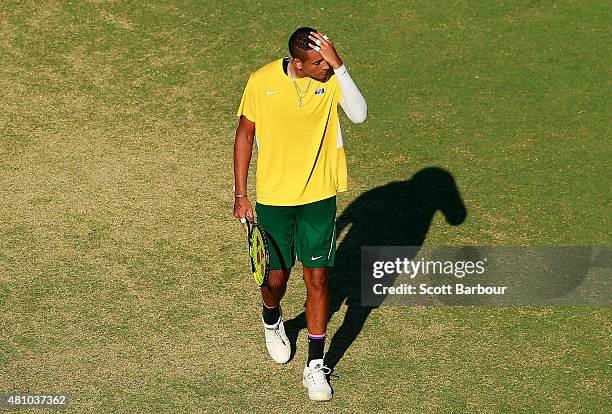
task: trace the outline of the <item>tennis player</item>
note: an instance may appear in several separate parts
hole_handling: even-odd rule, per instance
[[[308,357],[302,379],[311,400],[324,401],[332,399],[332,390],[327,379],[330,369],[324,365],[324,351],[328,313],[328,269],[333,266],[336,247],[336,194],[347,189],[347,170],[338,113],[338,103],[353,123],[362,123],[367,117],[367,105],[339,56],[331,39],[313,28],[301,27],[292,34],[288,43],[291,57],[278,59],[262,67],[250,75],[237,114],[240,119],[235,138],[234,153],[235,192],[234,215],[245,226],[245,216],[255,217],[247,193],[247,176],[252,153],[252,144],[256,141],[258,152],[256,175],[257,219],[269,238],[270,258],[269,284],[262,288],[262,318],[267,349],[272,359],[279,363],[288,363],[291,353],[290,343],[285,333],[280,302],[285,292],[290,272],[297,258],[303,265],[303,275],[307,291],[306,310],[308,337]]]

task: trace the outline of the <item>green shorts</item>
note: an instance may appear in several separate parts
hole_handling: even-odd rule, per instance
[[[256,203],[256,212],[258,222],[265,231],[268,238],[270,255],[270,269],[291,269],[295,263],[296,256],[305,268],[319,268],[333,266],[336,248],[336,228],[335,224],[336,208],[336,196],[327,199],[299,206],[272,206]]]

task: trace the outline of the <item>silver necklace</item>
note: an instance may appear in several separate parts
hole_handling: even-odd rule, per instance
[[[312,79],[313,78],[309,78],[309,81],[306,90],[302,91],[297,84],[296,80],[293,74],[293,72],[291,68],[291,63],[290,61],[288,68],[289,73],[298,96],[298,103],[300,110],[303,106],[303,99],[307,94],[311,85]]]

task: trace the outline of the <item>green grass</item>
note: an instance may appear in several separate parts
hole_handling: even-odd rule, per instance
[[[130,2],[76,1],[4,2],[0,6],[0,296],[0,391],[66,392],[73,402],[69,412],[199,412],[596,413],[609,411],[611,308],[382,308],[374,311],[336,369],[334,401],[326,405],[311,405],[300,382],[306,348],[302,331],[295,361],[284,367],[267,361],[258,318],[258,296],[247,273],[244,236],[231,216],[232,150],[236,109],[249,72],[285,54],[287,36],[299,25],[313,25],[330,35],[368,101],[370,116],[364,125],[351,125],[342,119],[349,163],[350,191],[339,198],[340,212],[362,193],[395,180],[406,180],[425,167],[436,166],[452,173],[468,210],[467,221],[452,228],[437,214],[424,242],[433,245],[610,245],[610,120],[609,113],[612,59],[609,48],[612,9],[605,1],[552,1],[274,2]],[[283,309],[289,317],[301,311],[306,291],[296,268]],[[342,321],[342,310],[331,320],[329,332],[334,333]]]

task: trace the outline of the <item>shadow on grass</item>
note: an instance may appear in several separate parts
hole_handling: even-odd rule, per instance
[[[464,222],[467,212],[453,178],[451,174],[443,169],[431,167],[419,171],[410,179],[406,181],[393,182],[366,192],[349,205],[337,220],[337,235],[348,229],[348,231],[337,249],[334,268],[330,272],[329,280],[330,308],[330,319],[346,300],[347,309],[342,324],[331,340],[325,359],[326,364],[333,370],[337,364],[357,337],[374,307],[363,307],[360,303],[360,254],[361,246],[422,246],[436,212],[441,211],[449,224],[456,226]],[[299,331],[306,328],[305,311],[294,318],[285,322],[285,328],[294,352]]]

